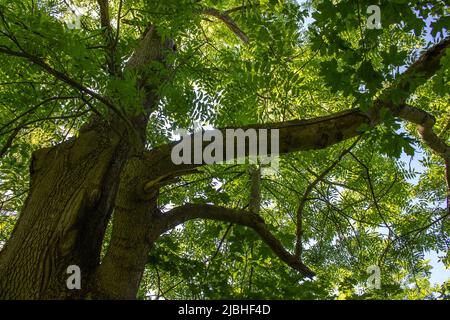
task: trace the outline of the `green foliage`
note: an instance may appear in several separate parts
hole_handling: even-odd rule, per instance
[[[171,141],[174,131],[181,128],[194,130],[194,122],[217,127],[311,118],[356,107],[365,110],[384,88],[394,83],[406,65],[415,60],[420,50],[429,46],[425,20],[432,15],[431,35],[438,38],[450,24],[448,6],[442,1],[387,1],[351,1],[311,0],[299,5],[296,1],[266,0],[252,6],[253,1],[223,0],[158,0],[152,1],[128,0],[122,2],[120,30],[113,24],[113,33],[118,32],[116,53],[119,67],[123,67],[149,23],[156,25],[159,35],[176,43],[178,50],[165,61],[171,68],[159,62],[148,67],[147,74],[161,99],[157,109],[152,113],[147,130],[148,148]],[[442,160],[421,147],[415,127],[408,124],[401,125],[387,112],[382,111],[383,124],[375,129],[362,126],[363,139],[310,193],[304,212],[303,261],[318,274],[313,281],[303,279],[278,259],[253,231],[240,226],[208,221],[191,221],[163,235],[150,254],[138,298],[158,298],[345,299],[414,299],[449,298],[449,281],[440,286],[430,284],[430,266],[424,255],[430,251],[444,252],[443,263],[448,267],[449,219],[443,219],[446,191]],[[0,151],[14,134],[12,143],[0,157],[0,247],[8,240],[27,193],[31,152],[71,139],[94,113],[104,116],[109,112],[103,104],[51,76],[36,63],[0,52]],[[137,77],[132,71],[118,77],[109,75],[105,66],[104,32],[99,23],[96,1],[72,0],[70,8],[62,1],[42,0],[38,1],[0,0],[0,48],[27,52],[87,87],[108,97],[129,115],[141,115],[144,93],[136,89]],[[348,141],[324,150],[291,154],[282,157],[279,172],[262,177],[262,214],[270,229],[289,251],[294,251],[297,207],[306,189],[353,141]],[[162,211],[187,203],[207,203],[242,209],[249,205],[249,165],[213,165],[162,189],[158,201]],[[450,57],[447,53],[441,71],[430,81],[416,90],[407,102],[434,115],[437,119],[435,130],[444,141],[449,141]],[[228,14],[250,40],[247,46],[221,21],[198,13],[205,6],[225,11],[244,4],[248,6]],[[382,14],[382,29],[366,29],[366,7],[378,3]],[[368,289],[366,268],[371,265],[381,265],[382,289]],[[69,29],[65,23],[74,8],[83,11],[80,29]],[[423,169],[417,172],[405,162],[409,155],[421,160]],[[404,91],[392,90],[389,97],[395,103],[406,97]],[[110,1],[110,17],[119,16],[119,1]]]

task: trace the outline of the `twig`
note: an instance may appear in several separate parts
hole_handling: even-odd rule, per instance
[[[306,204],[309,199],[310,194],[320,181],[327,175],[337,166],[344,156],[348,154],[357,144],[360,141],[361,137],[360,135],[351,146],[343,151],[341,153],[335,161],[318,176],[316,178],[312,183],[308,185],[301,199],[297,212],[297,225],[296,238],[295,257],[300,259],[302,251],[303,222],[303,215],[304,209]]]

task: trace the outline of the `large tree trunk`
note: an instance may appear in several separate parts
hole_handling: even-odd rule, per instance
[[[152,168],[147,165],[142,153],[129,158],[125,165],[120,178],[120,183],[115,205],[112,234],[108,250],[101,264],[97,269],[93,278],[91,294],[93,298],[122,299],[135,299],[148,258],[150,249],[161,233],[161,226],[158,222],[159,212],[157,205],[158,189],[152,190],[144,194],[137,190],[142,190],[147,177],[151,176]]]
[[[34,153],[30,170],[31,176],[30,191],[12,235],[7,244],[0,253],[0,299],[130,298],[135,298],[151,246],[160,234],[154,222],[157,215],[156,199],[158,190],[146,190],[145,195],[135,191],[138,183],[144,186],[145,181],[151,180],[152,172],[158,169],[144,161],[145,132],[149,115],[158,102],[154,86],[149,84],[146,77],[142,76],[138,84],[147,91],[143,103],[144,114],[136,115],[120,114],[119,109],[107,120],[94,120],[81,130],[77,138],[54,147],[40,150]],[[127,64],[126,69],[139,72],[152,61],[163,61],[163,50],[172,49],[171,41],[162,42],[154,27],[149,27]],[[77,265],[81,271],[81,290],[71,290],[66,287],[67,267]],[[114,221],[111,241],[104,260],[100,265],[100,255],[106,228],[114,211]]]
[[[139,185],[143,191],[145,181],[152,180],[152,172],[157,172],[159,163],[150,164],[143,158],[148,117],[158,101],[155,84],[148,79],[148,67],[153,60],[164,64],[166,54],[174,49],[173,42],[167,39],[163,41],[152,24],[146,29],[132,55],[126,64],[125,71],[131,70],[139,75],[138,87],[146,92],[142,105],[144,112],[138,115],[126,113],[127,108],[113,105],[110,100],[99,95],[93,94],[114,113],[106,120],[96,119],[86,125],[77,138],[54,147],[40,150],[34,153],[30,170],[31,174],[30,192],[11,237],[0,253],[0,299],[129,298],[135,298],[151,246],[160,234],[156,221],[158,211],[156,205],[158,187],[146,189],[144,195],[135,188]],[[66,285],[67,267],[77,265],[81,270],[82,281],[81,290],[69,290]],[[33,60],[54,76],[83,92],[91,92],[38,59]],[[100,265],[100,255],[106,228],[114,212],[114,220],[111,241],[104,259]],[[110,26],[107,1],[99,1],[102,25],[108,33]],[[111,76],[119,78],[123,76],[113,65],[108,65]],[[108,52],[108,59],[114,58],[114,53]],[[108,43],[112,47],[118,43]]]
[[[12,299],[83,298],[89,294],[93,286],[90,282],[99,263],[101,247],[107,225],[113,210],[121,173],[123,167],[132,152],[132,144],[126,131],[119,125],[111,126],[101,123],[88,129],[83,130],[77,138],[54,147],[39,150],[34,153],[30,169],[31,175],[30,192],[10,240],[0,254],[0,299]],[[71,265],[77,265],[81,268],[82,290],[68,290],[66,283],[68,277],[67,268]]]

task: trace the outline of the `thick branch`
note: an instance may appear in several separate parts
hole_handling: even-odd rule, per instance
[[[157,31],[154,25],[149,25],[145,31],[138,45],[135,49],[131,57],[125,65],[126,70],[134,70],[139,76],[139,81],[138,86],[144,89],[145,93],[145,98],[143,104],[144,109],[147,117],[156,105],[159,98],[156,93],[156,86],[148,81],[148,72],[145,72],[146,68],[153,62],[165,63],[165,58],[169,52],[174,52],[175,46],[173,40],[169,39],[163,40]]]
[[[109,7],[108,0],[99,0],[97,1],[100,9],[100,21],[102,28],[112,31],[111,24],[110,26]]]
[[[363,123],[368,124],[373,123],[377,120],[371,117],[359,109],[350,109],[350,110],[308,120],[296,120],[277,123],[252,125],[239,128],[245,130],[252,129],[279,129],[279,154],[285,154],[297,151],[303,151],[317,149],[322,149],[348,139],[355,137],[361,133],[358,129]],[[171,159],[171,154],[172,148],[178,143],[172,143],[151,151],[147,154],[147,158],[150,163],[158,164],[158,172],[154,172],[157,176],[154,181],[149,181],[144,190],[148,190],[157,183],[162,183],[174,177],[189,173],[196,168],[205,164],[184,164],[174,165]],[[227,129],[220,129],[225,142],[227,139]],[[249,146],[247,145],[245,151],[245,155],[249,155]],[[269,130],[266,138],[270,141],[271,133]],[[223,160],[228,160],[227,155],[224,150]],[[260,137],[259,132],[256,130],[257,138],[259,141]],[[272,152],[268,145],[268,153]],[[203,148],[209,143],[204,142]]]
[[[393,90],[402,90],[406,96],[412,93],[415,88],[424,83],[440,69],[440,60],[443,56],[445,51],[450,45],[450,37],[427,51],[420,59],[409,67],[396,84],[384,91],[380,98],[373,102],[373,107],[366,111],[357,108],[307,120],[295,120],[277,123],[248,125],[240,128],[245,130],[250,128],[257,129],[279,129],[279,137],[280,155],[292,152],[327,148],[328,147],[361,134],[360,128],[363,123],[373,127],[381,123],[380,110],[384,107],[389,109],[394,116],[419,124],[423,127],[422,132],[424,143],[431,143],[430,147],[447,154],[448,148],[436,140],[433,134],[430,134],[430,123],[422,121],[425,117],[432,118],[428,113],[419,109],[405,106],[405,100],[396,105],[388,99]],[[155,173],[155,179],[146,183],[144,192],[159,183],[169,181],[174,177],[189,173],[194,169],[205,164],[186,164],[174,165],[171,159],[171,150],[176,143],[171,143],[150,151],[147,156],[150,163],[158,163],[159,171]],[[226,129],[220,129],[225,141],[226,139]],[[245,154],[248,155],[248,147]]]
[[[450,36],[423,53],[419,59],[411,65],[408,68],[401,76],[397,84],[393,89],[398,89],[406,93],[411,94],[417,87],[421,85],[434,75],[439,70],[441,66],[440,62],[446,51],[446,49],[450,47]]]
[[[450,146],[433,131],[433,127],[435,124],[435,118],[423,110],[406,105],[403,105],[399,111],[399,117],[417,125],[417,131],[423,143],[429,147],[430,149],[444,160],[446,185],[447,189],[447,210],[450,214],[450,173],[449,169],[450,157]]]
[[[218,206],[203,204],[185,204],[185,205],[177,207],[162,215],[161,222],[163,233],[189,220],[196,219],[207,219],[237,224],[248,227],[254,230],[261,238],[282,261],[305,276],[311,278],[316,274],[312,271],[293,255],[286,250],[282,244],[269,230],[262,217],[256,214],[242,210],[236,210]]]
[[[246,44],[249,44],[249,39],[247,35],[239,28],[230,16],[226,12],[222,12],[216,9],[212,8],[205,8],[201,10],[201,14],[209,15],[214,17],[220,20],[237,36]]]
[[[435,123],[435,118],[431,115],[425,111],[408,105],[404,105],[400,107],[398,115],[401,119],[408,121],[417,125],[417,130],[420,137],[423,142],[431,149],[437,154],[444,158],[450,158],[450,146],[445,143],[433,130],[433,127]]]
[[[149,65],[153,61],[157,61],[162,62],[164,59],[164,50],[169,50],[173,49],[173,42],[170,40],[163,41],[163,40],[158,34],[154,25],[149,25],[142,37],[138,45],[126,65],[126,69],[141,71],[145,67]]]
[[[113,29],[111,25],[111,22],[109,14],[109,0],[97,0],[99,6],[100,16],[100,23],[104,33],[106,49],[108,70],[111,75],[115,75],[117,71],[116,68],[116,40],[113,33]],[[120,17],[118,17],[117,27],[119,27],[120,21]],[[120,2],[120,7],[122,6],[122,2]],[[116,31],[119,32],[119,30]]]

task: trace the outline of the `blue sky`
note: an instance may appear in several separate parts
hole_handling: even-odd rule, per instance
[[[439,257],[444,256],[446,252],[429,252],[425,254],[425,259],[429,260],[430,265],[432,266],[430,282],[433,284],[441,284],[450,279],[450,269],[446,269],[444,265],[440,260]],[[415,155],[412,159],[404,153],[400,160],[408,164],[409,164],[411,160],[411,168],[414,168],[417,173],[418,173],[415,178],[408,180],[410,183],[415,184],[417,183],[421,173],[425,170],[420,161],[423,159],[423,151],[419,145],[417,151]],[[431,34],[431,29],[430,25],[433,20],[431,17],[425,20],[427,25],[426,32],[425,36],[426,44],[435,43],[440,39],[434,39]],[[304,27],[305,27],[314,21],[311,17],[305,18]],[[300,4],[304,3],[304,0],[295,0]],[[406,69],[406,66],[405,66],[399,70],[403,71]],[[448,36],[448,31],[447,34],[441,35],[439,36]],[[381,13],[381,21],[382,19],[383,11]]]
[[[430,259],[430,264],[433,268],[431,272],[431,276],[430,281],[433,284],[441,284],[450,279],[450,269],[446,269],[444,264],[439,260],[439,257],[445,256],[445,252],[427,252],[425,255],[425,259]],[[418,173],[415,177],[411,179],[407,179],[408,183],[417,184],[419,180],[420,174],[426,171],[420,160],[423,160],[423,150],[419,145],[416,149],[415,155],[412,158],[403,153],[400,160],[407,164],[411,163],[411,167]]]

